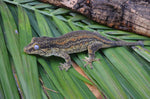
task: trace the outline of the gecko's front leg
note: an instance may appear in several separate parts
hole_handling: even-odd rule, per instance
[[[69,55],[70,54],[68,54],[64,52],[61,52],[58,54],[54,56],[58,56],[64,59],[65,59],[65,63],[60,63],[61,66],[59,66],[60,70],[64,70],[65,68],[66,71],[70,68],[72,64],[71,59]]]
[[[94,61],[98,61],[101,59],[95,59],[95,52],[101,48],[102,47],[102,43],[98,42],[96,42],[88,46],[88,53],[89,57],[85,57],[84,61],[87,63],[83,66],[86,67],[88,65],[90,65],[91,70],[93,68],[92,63]]]

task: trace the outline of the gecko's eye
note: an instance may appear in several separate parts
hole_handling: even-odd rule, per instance
[[[37,50],[39,49],[39,46],[38,45],[34,45],[34,49]]]

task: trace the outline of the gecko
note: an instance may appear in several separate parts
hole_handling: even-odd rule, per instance
[[[99,59],[95,58],[95,52],[99,50],[99,49],[112,47],[117,46],[134,46],[138,45],[143,46],[143,42],[142,41],[132,42],[128,42],[120,40],[121,41],[115,41],[108,39],[97,32],[93,32],[84,30],[80,30],[78,31],[74,31],[66,34],[59,37],[33,37],[30,43],[30,44],[25,47],[24,48],[24,52],[28,54],[36,54],[42,56],[48,57],[54,55],[52,56],[57,56],[63,58],[65,61],[65,63],[60,63],[61,66],[58,67],[62,70],[65,69],[66,71],[71,67],[72,63],[69,54],[82,52],[88,50],[88,56],[90,57],[85,57],[84,61],[87,63],[83,66],[85,67],[90,64],[90,68],[93,68],[92,63],[92,62],[97,61],[99,61]]]

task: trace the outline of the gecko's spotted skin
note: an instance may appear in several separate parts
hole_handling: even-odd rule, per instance
[[[143,47],[143,43],[141,41],[137,42],[131,42],[117,41],[113,41],[106,38],[102,36],[98,33],[97,32],[93,32],[82,30],[84,31],[77,31],[71,32],[59,37],[54,38],[48,37],[33,37],[33,38],[30,44],[24,48],[24,52],[25,52],[28,54],[35,54],[48,57],[48,56],[52,56],[52,55],[61,57],[65,59],[66,63],[62,64],[62,62],[60,68],[61,70],[65,69],[67,71],[70,67],[72,63],[70,58],[69,54],[81,52],[87,50],[88,50],[89,57],[87,57],[83,60],[87,62],[88,63],[84,66],[90,65],[91,69],[92,67],[92,62],[94,61],[98,61],[98,59],[95,59],[95,52],[100,49],[102,48],[106,48],[116,46],[127,46],[138,45],[142,45]]]

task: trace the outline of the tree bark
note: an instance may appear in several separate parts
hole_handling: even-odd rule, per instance
[[[107,25],[107,26],[122,30],[134,32],[136,33],[150,37],[150,1],[148,0],[41,0],[39,1],[45,2],[58,6],[62,7],[66,7],[82,14],[97,22],[101,24]]]

